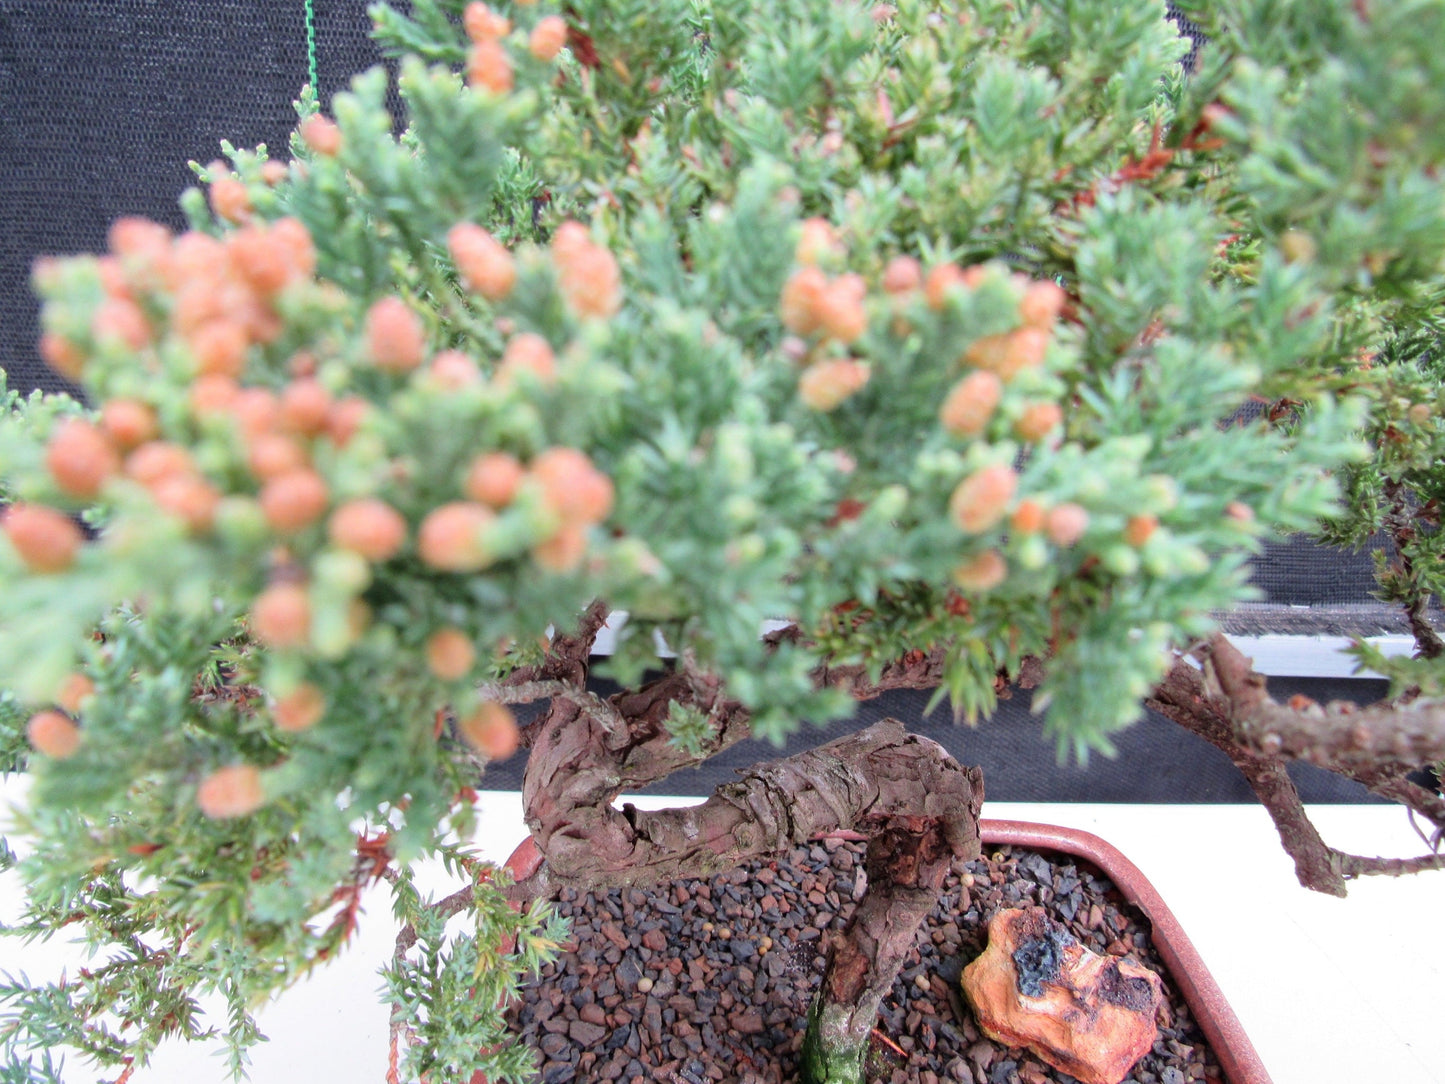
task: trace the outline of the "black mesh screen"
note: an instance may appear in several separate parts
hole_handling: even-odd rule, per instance
[[[268,0],[262,3],[207,3],[200,0],[0,0],[0,257],[0,360],[15,388],[56,390],[66,385],[37,356],[38,306],[27,283],[34,257],[103,249],[108,224],[120,215],[136,214],[180,226],[177,198],[194,179],[186,163],[218,158],[221,138],[245,148],[263,143],[283,156],[295,116],[292,105],[309,73],[304,0]],[[367,0],[314,0],[319,91],[323,102],[382,57],[368,37]]]
[[[309,76],[305,0],[267,0],[261,3],[220,3],[197,0],[0,0],[0,328],[0,363],[19,390],[65,387],[37,356],[38,306],[28,287],[29,268],[37,255],[100,250],[110,221],[134,213],[179,226],[178,195],[193,179],[185,163],[216,158],[222,137],[242,147],[263,143],[282,155],[295,117],[291,103]],[[1233,631],[1383,631],[1399,629],[1398,619],[1384,607],[1372,606],[1369,555],[1342,554],[1298,541],[1269,547],[1254,577],[1268,603],[1229,618]],[[321,101],[326,102],[356,74],[382,60],[369,38],[368,0],[313,0]],[[1180,26],[1201,46],[1199,29],[1180,16]],[[1313,607],[1303,615],[1289,606]]]
[[[1086,766],[1056,763],[1053,745],[1043,737],[1041,718],[1030,713],[1031,693],[1017,690],[978,728],[955,724],[946,702],[927,715],[928,692],[894,691],[858,705],[857,715],[820,729],[805,725],[780,750],[765,741],[751,738],[696,766],[682,769],[642,791],[662,795],[705,795],[735,778],[738,771],[783,755],[790,756],[889,717],[899,719],[910,731],[940,742],[958,761],[983,768],[988,802],[1122,802],[1170,804],[1251,802],[1254,796],[1244,778],[1222,751],[1151,711],[1140,722],[1115,736],[1117,757],[1094,756]],[[1382,802],[1362,785],[1312,765],[1296,762],[1287,768],[1304,802],[1325,804]],[[1298,693],[1323,703],[1338,699],[1368,704],[1386,694],[1386,682],[1365,680],[1277,679],[1270,682],[1271,693],[1282,700]],[[487,769],[479,784],[483,789],[513,791],[521,788],[526,758],[523,753]],[[618,687],[595,677],[589,686],[600,695],[610,695]],[[518,713],[525,723],[538,717],[546,705],[531,705]]]
[[[1199,52],[1207,40],[1200,27],[1176,9],[1173,3],[1168,4],[1169,15],[1175,22],[1181,33],[1189,37],[1192,43],[1190,51],[1183,60],[1183,65],[1186,71],[1192,71],[1197,61]]]

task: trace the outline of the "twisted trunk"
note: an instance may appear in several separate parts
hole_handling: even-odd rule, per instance
[[[883,817],[916,815],[937,820],[954,854],[977,846],[976,816],[982,788],[979,772],[959,767],[935,741],[908,734],[897,720],[886,720],[823,746],[744,771],[738,781],[722,785],[701,805],[652,811],[611,804],[618,794],[636,784],[630,768],[638,759],[653,764],[672,747],[663,739],[609,758],[591,756],[606,745],[600,724],[571,701],[557,701],[535,736],[522,788],[527,825],[546,862],[538,874],[548,885],[565,882],[608,887],[655,884],[676,878],[709,876],[755,857],[779,852],[823,834],[840,830],[863,831]]]
[[[908,734],[898,720],[887,719],[845,738],[745,772],[697,806],[648,812],[610,804],[628,779],[631,755],[589,761],[587,753],[606,747],[602,725],[571,701],[558,700],[536,736],[523,787],[527,821],[546,862],[521,887],[529,893],[549,891],[558,881],[600,886],[652,884],[676,878],[705,876],[838,830],[868,835],[865,865],[868,887],[849,924],[831,946],[822,987],[811,1013],[803,1054],[804,1084],[861,1084],[864,1056],[881,1000],[894,981],[954,861],[976,857],[980,849],[978,821],[984,790],[980,770],[959,766],[936,741]],[[664,745],[637,754],[649,762],[664,756]]]
[[[726,696],[717,677],[687,666],[637,690],[623,691],[603,702],[584,691],[587,653],[600,620],[589,620],[578,637],[556,640],[545,666],[517,674],[506,685],[555,687],[546,715],[525,734],[530,750],[523,783],[524,817],[545,862],[536,874],[513,892],[519,898],[548,893],[558,881],[605,887],[650,884],[676,878],[706,876],[759,855],[776,853],[823,832],[853,828],[868,812],[916,812],[924,800],[914,768],[895,766],[947,755],[933,743],[907,737],[897,721],[889,721],[838,741],[743,773],[740,781],[721,786],[700,806],[654,811],[613,807],[614,799],[709,758],[750,736],[748,712]],[[814,679],[864,700],[895,688],[930,688],[937,684],[944,659],[942,650],[912,653],[887,667],[871,681],[860,667],[820,668]],[[710,722],[710,734],[700,749],[688,752],[671,741],[666,723],[674,704],[699,710]],[[795,630],[772,634],[783,639]]]
[[[533,728],[523,790],[526,822],[545,862],[515,890],[521,897],[548,893],[560,882],[600,886],[647,885],[684,877],[702,877],[839,830],[864,833],[869,839],[865,869],[870,884],[848,927],[831,947],[822,990],[809,1018],[803,1079],[814,1084],[860,1084],[863,1058],[881,999],[890,988],[953,862],[979,854],[978,817],[983,795],[981,772],[958,765],[937,742],[908,733],[892,718],[804,753],[747,770],[698,806],[650,811],[612,805],[617,796],[701,759],[670,743],[664,722],[673,703],[682,702],[703,710],[714,723],[706,757],[747,736],[747,714],[699,675],[683,671],[635,692],[616,695],[603,710],[575,697],[555,696],[543,721]],[[921,655],[898,680],[929,680],[932,661]],[[862,689],[861,675],[838,671],[827,676]]]

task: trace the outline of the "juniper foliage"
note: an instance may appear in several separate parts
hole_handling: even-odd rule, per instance
[[[509,92],[487,91],[461,0],[414,0],[407,12],[375,6],[377,40],[400,61],[406,134],[394,136],[384,70],[365,73],[331,103],[336,153],[296,134],[287,162],[231,146],[184,199],[196,274],[288,218],[306,227],[308,265],[245,311],[242,365],[225,372],[202,329],[238,316],[188,308],[178,246],[38,268],[53,358],[74,365],[96,404],[140,401],[189,462],[186,494],[116,472],[93,501],[60,484],[46,442],[82,408],[60,398],[5,404],[0,459],[7,499],[85,514],[99,531],[61,572],[35,572],[18,541],[0,543],[0,768],[30,775],[30,796],[0,870],[28,883],[20,937],[78,932],[99,962],[62,985],[7,977],[0,987],[3,1080],[54,1080],[53,1046],[111,1072],[142,1065],[161,1040],[223,1038],[236,1075],[259,1036],[253,1008],[346,946],[361,891],[383,879],[414,938],[384,974],[408,1078],[526,1080],[529,1058],[505,1040],[499,1007],[563,934],[540,910],[514,913],[463,843],[475,829],[468,789],[488,748],[465,722],[595,599],[629,613],[610,672],[631,685],[654,660],[658,636],[745,706],[754,733],[775,738],[851,711],[851,698],[814,680],[821,664],[873,673],[912,651],[945,651],[943,695],[972,722],[1029,655],[1049,660],[1036,701],[1063,756],[1107,752],[1177,648],[1211,629],[1211,615],[1249,597],[1244,564],[1264,537],[1306,529],[1354,545],[1382,527],[1395,536],[1380,591],[1425,621],[1442,584],[1439,534],[1445,125],[1445,6],[1434,0],[1327,6],[1284,0],[1181,4],[1212,36],[1196,72],[1161,0],[865,4],[832,0],[575,0],[566,9],[569,49],[551,62],[525,45],[548,5],[503,5]],[[338,543],[320,516],[279,529],[247,425],[203,408],[202,393],[248,394],[256,410],[313,376],[331,401],[370,407],[356,432],[300,430],[326,505],[381,498],[420,540],[429,515],[464,498],[478,454],[500,451],[529,466],[557,448],[581,452],[609,507],[583,518],[536,471],[465,540],[462,569],[413,543],[373,561]],[[430,357],[455,349],[477,366],[478,380],[379,365],[378,301],[401,298]],[[92,682],[73,756],[32,754],[25,723],[78,670]],[[476,290],[450,236],[459,222],[483,226],[511,251],[507,290]],[[1012,362],[1029,282],[1060,285],[1068,308],[1025,364]],[[294,643],[258,634],[257,602],[274,586],[304,584],[308,627]],[[940,408],[969,370],[1001,372],[999,400],[976,426],[940,423]],[[1408,690],[1439,695],[1440,652],[1389,661],[1360,645],[1358,658]],[[218,768],[254,768],[246,816],[200,810]],[[417,891],[412,863],[438,856],[472,887],[444,907]],[[427,644],[442,629],[461,631],[478,660],[463,679],[437,676]],[[501,360],[521,331],[546,339],[556,370],[506,370]],[[314,727],[283,730],[277,702],[303,688],[325,707]],[[790,311],[788,298],[812,269],[848,303]],[[666,725],[684,747],[705,749],[711,720],[679,705]],[[799,635],[765,643],[758,628],[780,617]],[[1078,530],[1029,522],[1067,507]],[[198,998],[223,1002],[225,1022],[204,1023]],[[928,281],[889,288],[911,259]],[[982,480],[1008,477],[1009,492],[981,498]]]

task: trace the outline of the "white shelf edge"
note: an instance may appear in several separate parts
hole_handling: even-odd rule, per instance
[[[1351,644],[1350,637],[1267,634],[1263,635],[1230,635],[1229,639],[1240,651],[1254,660],[1255,669],[1265,676],[1311,678],[1371,678],[1380,676],[1371,671],[1355,673],[1353,660],[1341,652]],[[593,655],[605,656],[614,654],[618,633],[629,617],[626,610],[613,611],[593,645]],[[1416,649],[1413,638],[1406,635],[1381,635],[1366,639],[1387,656],[1409,655]],[[658,658],[673,658],[676,654],[664,641],[660,634],[655,632],[654,637]],[[788,623],[783,621],[764,622],[762,634],[786,627]]]
[[[1379,678],[1378,674],[1369,670],[1356,673],[1354,660],[1342,652],[1352,644],[1352,638],[1344,636],[1309,636],[1278,634],[1266,634],[1254,636],[1229,635],[1229,641],[1243,653],[1253,659],[1255,670],[1267,676],[1318,678]],[[1406,635],[1380,635],[1364,639],[1388,657],[1407,656],[1415,651],[1414,637]]]

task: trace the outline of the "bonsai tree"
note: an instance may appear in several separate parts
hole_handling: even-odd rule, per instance
[[[364,73],[325,110],[303,96],[289,157],[229,148],[183,199],[189,232],[121,219],[104,256],[39,263],[46,359],[89,397],[11,399],[0,432],[6,509],[0,551],[0,768],[29,773],[26,937],[74,926],[112,961],[59,984],[0,986],[7,1079],[52,1079],[56,1045],[129,1077],[164,1038],[222,1035],[237,1074],[258,1034],[249,1009],[346,946],[364,887],[384,879],[405,929],[388,969],[397,1078],[527,1080],[532,1055],[505,1040],[504,1001],[565,935],[544,904],[556,885],[637,885],[714,872],[838,828],[866,834],[870,888],[830,951],[804,1046],[806,1081],[856,1081],[871,1021],[951,863],[977,854],[981,776],[893,721],[746,773],[697,807],[646,813],[611,801],[751,736],[776,739],[892,688],[935,688],[962,720],[985,716],[1010,682],[1028,689],[1063,757],[1087,758],[1150,705],[1229,753],[1268,807],[1307,887],[1342,894],[1350,877],[1439,867],[1445,799],[1407,774],[1445,756],[1442,643],[1430,610],[1442,587],[1440,376],[1445,218],[1445,2],[1242,0],[1181,5],[1212,39],[1193,67],[1161,0],[861,4],[850,0],[575,0],[564,8],[414,0],[408,13],[374,8],[377,38],[399,58],[405,132],[386,111],[387,73]],[[1213,618],[1249,595],[1247,563],[1263,539],[1300,530],[1352,545],[1383,529],[1393,542],[1379,590],[1409,614],[1417,657],[1356,656],[1392,680],[1392,699],[1374,707],[1275,702]],[[1424,856],[1402,863],[1336,853],[1312,830],[1283,768],[1301,758],[1359,780],[1435,825]],[[526,745],[525,819],[545,863],[519,884],[469,854],[477,773]],[[441,901],[421,895],[412,868],[439,855],[468,885]],[[618,630],[608,698],[588,687],[592,644],[609,616]],[[228,1017],[214,1029],[198,1017],[197,994],[220,994]],[[510,706],[546,703],[524,728]]]

